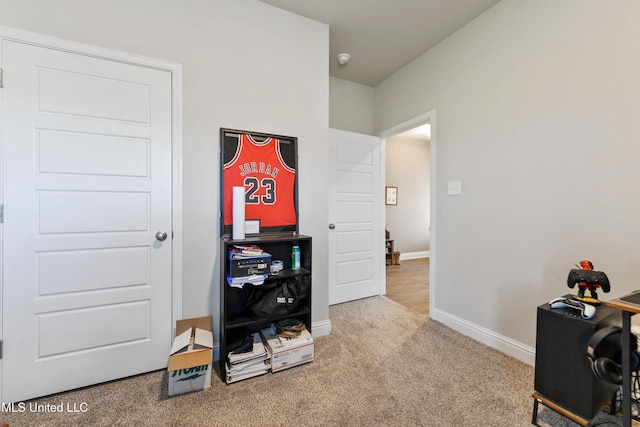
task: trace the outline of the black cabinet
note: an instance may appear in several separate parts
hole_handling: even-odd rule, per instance
[[[282,319],[297,319],[305,323],[307,330],[311,333],[311,296],[312,240],[310,236],[286,234],[288,235],[255,236],[240,240],[234,240],[228,237],[221,237],[220,319],[219,338],[220,358],[219,362],[220,370],[223,381],[226,377],[226,369],[225,365],[228,359],[227,344],[234,342],[252,333],[257,332]],[[257,245],[265,252],[271,255],[272,262],[278,260],[283,261],[283,270],[275,274],[269,274],[263,285],[257,287],[277,284],[282,281],[292,280],[308,291],[306,296],[300,300],[294,311],[284,314],[277,314],[255,317],[247,307],[247,303],[254,289],[254,285],[246,283],[242,288],[230,286],[227,281],[230,271],[229,249],[235,245]],[[300,269],[291,270],[291,257],[293,246],[297,244],[300,249]]]
[[[534,388],[540,396],[585,419],[592,419],[614,396],[618,386],[601,381],[593,372],[587,354],[587,344],[591,336],[598,330],[606,326],[621,326],[621,311],[602,305],[598,306],[593,319],[583,319],[576,311],[565,308],[552,309],[547,303],[537,308],[536,355]]]

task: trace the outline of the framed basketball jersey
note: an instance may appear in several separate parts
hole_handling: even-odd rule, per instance
[[[221,144],[221,235],[230,235],[233,222],[233,187],[244,187],[244,217],[248,233],[271,234],[298,232],[298,203],[297,138],[277,135],[222,128],[220,136]]]

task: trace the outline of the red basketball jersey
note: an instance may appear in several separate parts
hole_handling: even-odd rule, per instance
[[[295,184],[295,170],[284,163],[280,152],[278,138],[269,138],[262,142],[257,142],[249,134],[240,134],[237,150],[233,159],[224,165],[224,225],[232,225],[233,186],[245,186],[245,220],[260,220],[261,227],[269,227],[296,224],[296,215],[294,198]]]

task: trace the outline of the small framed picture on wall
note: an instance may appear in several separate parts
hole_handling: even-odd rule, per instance
[[[386,189],[386,205],[397,205],[398,188],[396,187],[387,186]]]

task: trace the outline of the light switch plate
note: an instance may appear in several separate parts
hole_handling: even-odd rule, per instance
[[[449,181],[448,184],[448,195],[460,195],[461,193],[461,182],[462,181],[459,180],[455,181]]]

